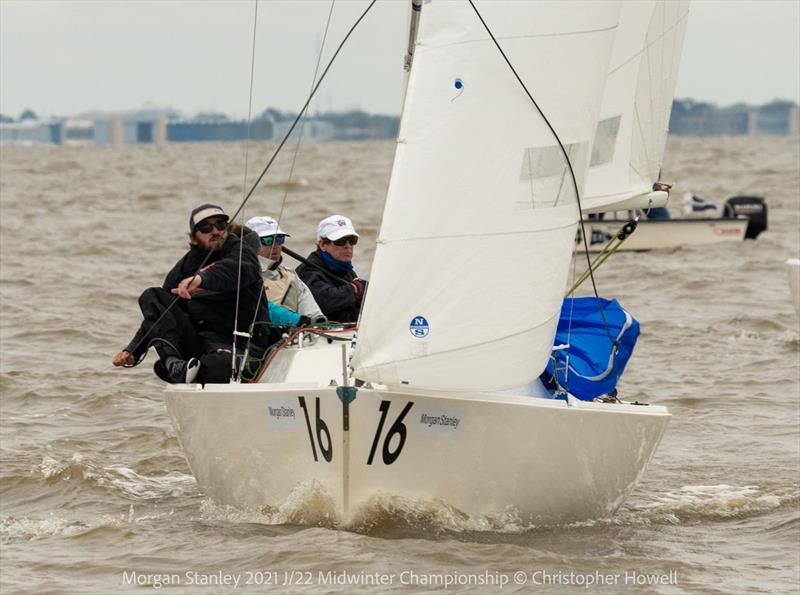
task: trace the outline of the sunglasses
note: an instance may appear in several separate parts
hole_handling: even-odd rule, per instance
[[[224,231],[228,226],[228,222],[224,220],[217,220],[215,221],[204,221],[200,223],[195,226],[195,230],[204,233],[210,233],[214,227],[219,231]]]
[[[327,240],[337,246],[341,247],[348,243],[352,246],[355,246],[358,242],[358,237],[354,236],[348,236],[334,241],[332,240]]]
[[[273,242],[279,245],[283,245],[285,242],[285,235],[278,235],[276,236],[266,236],[260,238],[261,244],[268,247],[273,245]]]

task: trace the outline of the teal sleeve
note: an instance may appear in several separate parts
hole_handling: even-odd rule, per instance
[[[300,318],[300,314],[294,312],[283,306],[279,305],[267,300],[270,323],[274,326],[298,326]]]

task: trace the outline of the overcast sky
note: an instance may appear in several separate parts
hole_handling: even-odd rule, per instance
[[[0,0],[0,112],[14,117],[27,107],[42,115],[73,114],[89,110],[125,110],[150,106],[175,108],[190,116],[200,111],[218,111],[244,117],[248,110],[255,1],[127,0],[56,1]],[[800,101],[800,0],[693,0],[676,95],[726,105],[741,102],[759,104],[778,98]],[[326,111],[359,108],[373,113],[399,113],[408,0],[379,1],[347,44],[320,91],[314,108]],[[268,106],[297,111],[308,93],[331,4],[329,0],[259,0],[252,112],[258,113]],[[334,7],[322,61],[327,58],[368,2],[364,0],[337,0]]]

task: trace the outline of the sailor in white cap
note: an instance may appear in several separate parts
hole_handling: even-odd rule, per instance
[[[307,262],[298,267],[297,272],[301,279],[307,284],[325,315],[331,320],[339,322],[357,322],[362,302],[367,286],[367,281],[358,277],[353,269],[352,260],[354,248],[360,238],[350,219],[341,215],[332,215],[319,222],[317,233],[317,249],[309,255]]]
[[[258,257],[267,297],[270,302],[284,307],[302,316],[306,317],[312,322],[318,322],[326,319],[308,287],[300,279],[295,271],[283,265],[282,248],[286,238],[291,236],[280,228],[278,223],[274,218],[267,216],[252,217],[246,222],[246,226],[257,233],[260,237],[261,245]],[[296,325],[300,321],[289,321]]]

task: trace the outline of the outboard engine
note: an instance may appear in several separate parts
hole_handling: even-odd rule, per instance
[[[723,217],[728,218],[735,218],[739,216],[746,216],[749,220],[744,237],[748,239],[753,239],[757,238],[759,234],[767,229],[767,206],[763,197],[747,196],[736,196],[728,199],[725,204],[724,208]]]

